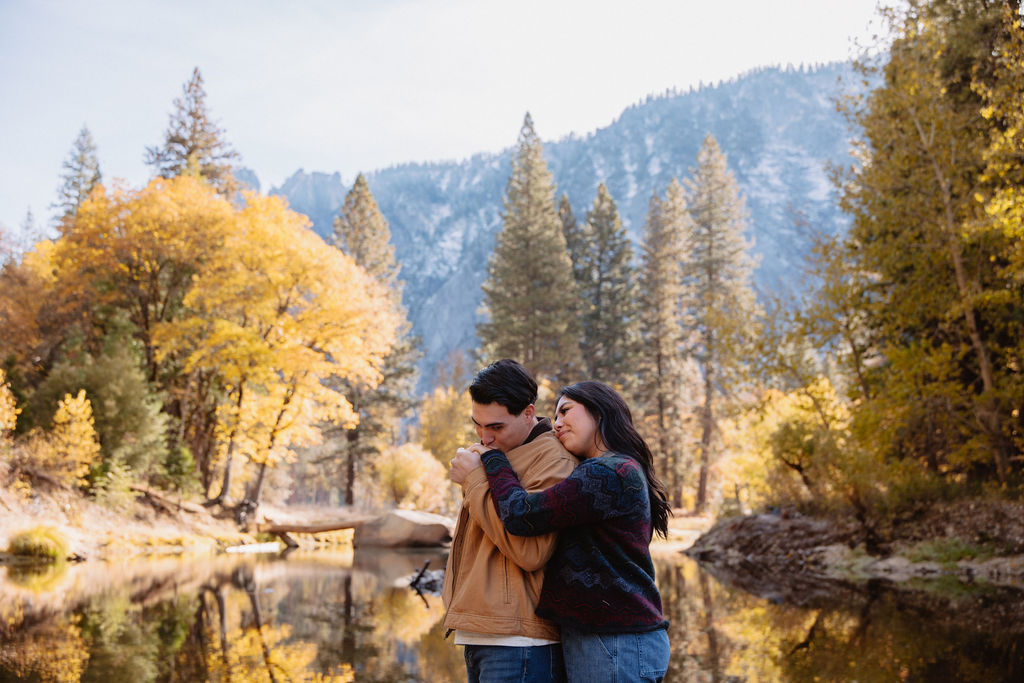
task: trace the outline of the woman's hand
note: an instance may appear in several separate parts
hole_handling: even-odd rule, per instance
[[[473,449],[480,444],[475,444],[469,448],[459,448],[455,456],[452,460],[449,475],[450,480],[455,483],[461,485],[472,470],[482,466],[480,452]]]

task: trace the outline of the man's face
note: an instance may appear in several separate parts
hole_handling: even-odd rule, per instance
[[[472,402],[472,419],[481,442],[486,447],[496,449],[506,453],[512,449],[523,444],[532,430],[534,423],[535,407],[531,404],[518,416],[511,415],[507,408],[497,403],[483,404]]]

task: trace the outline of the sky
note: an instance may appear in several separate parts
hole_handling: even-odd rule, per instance
[[[17,232],[30,209],[39,228],[50,224],[62,165],[83,125],[93,134],[105,183],[117,177],[138,188],[152,176],[144,161],[145,148],[161,145],[175,101],[196,66],[204,78],[208,109],[245,165],[256,173],[265,192],[299,170],[340,173],[346,186],[359,174],[402,163],[459,160],[480,152],[497,152],[514,144],[526,111],[544,141],[588,133],[611,124],[625,108],[652,95],[728,80],[758,67],[813,64],[854,58],[877,30],[876,0],[617,0],[88,0],[0,0],[0,225]]]

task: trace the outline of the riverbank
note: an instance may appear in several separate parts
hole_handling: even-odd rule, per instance
[[[936,580],[1024,589],[1024,504],[1010,501],[976,500],[951,503],[922,504],[870,529],[852,518],[822,519],[793,514],[765,514],[721,520],[685,551],[721,578],[754,593],[800,604],[820,593],[836,590],[836,584],[880,580],[896,584],[914,584]]]
[[[67,542],[69,557],[82,560],[121,558],[128,556],[191,553],[211,553],[230,546],[257,542],[254,535],[241,532],[231,519],[218,519],[206,510],[193,505],[171,512],[142,496],[119,510],[104,506],[74,490],[44,484],[27,491],[0,487],[0,553],[5,550],[14,535],[41,526],[54,527]]]
[[[73,560],[118,560],[130,557],[193,554],[208,554],[259,547],[260,542],[276,540],[271,536],[241,530],[228,509],[207,508],[192,501],[179,500],[172,495],[155,491],[137,492],[136,499],[115,510],[76,490],[41,481],[29,491],[0,486],[0,564],[14,564],[23,561],[4,552],[15,535],[42,526],[54,528],[67,544],[67,556]],[[304,525],[329,519],[365,518],[367,514],[346,508],[334,508],[261,505],[251,528],[268,521],[284,524]],[[319,545],[351,544],[352,529],[301,535],[305,547],[314,537]]]

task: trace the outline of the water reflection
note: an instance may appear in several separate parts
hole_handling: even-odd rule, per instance
[[[462,651],[444,638],[440,598],[411,592],[406,581],[428,560],[433,568],[444,566],[441,551],[376,551],[360,549],[353,555],[316,552],[282,558],[222,557],[83,564],[37,571],[8,568],[0,581],[0,681],[316,681],[464,681]],[[1024,605],[1018,592],[988,588],[964,592],[960,584],[909,593],[878,584],[855,586],[813,586],[745,585],[743,576],[711,575],[677,552],[655,553],[659,582],[671,626],[672,657],[668,681],[1024,681]]]

